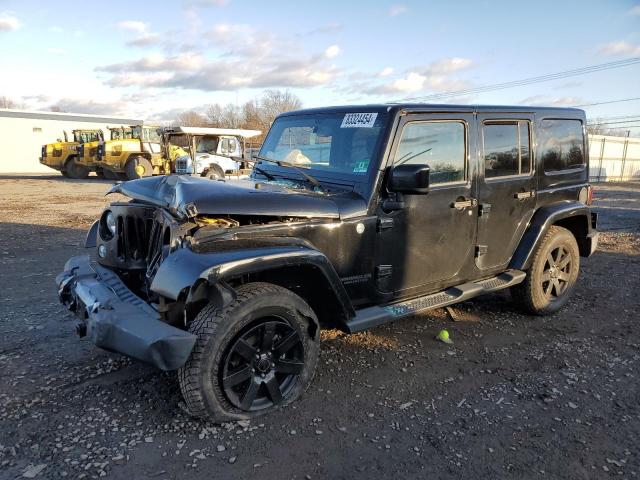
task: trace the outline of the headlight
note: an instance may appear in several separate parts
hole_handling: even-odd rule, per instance
[[[108,211],[105,217],[105,222],[108,229],[111,233],[113,235],[115,235],[116,231],[116,221],[115,217],[111,211]]]
[[[116,219],[114,215],[110,210],[106,210],[103,214],[100,221],[100,236],[103,240],[108,241],[112,239],[116,233],[117,228],[116,223]]]

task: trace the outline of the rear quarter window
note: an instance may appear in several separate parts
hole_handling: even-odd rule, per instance
[[[580,120],[568,119],[544,119],[541,122],[538,134],[538,147],[543,167],[545,172],[560,172],[566,170],[571,170],[584,167],[586,161],[584,149],[584,133],[583,124]]]

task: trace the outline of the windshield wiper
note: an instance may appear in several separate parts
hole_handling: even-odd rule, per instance
[[[410,152],[406,154],[397,161],[396,160],[395,165],[400,165],[405,163],[412,159],[430,151],[433,148],[429,148],[427,149],[411,156],[412,152]]]
[[[253,166],[254,170],[263,175],[269,180],[275,180],[276,178],[275,176],[261,168],[255,165]]]
[[[306,173],[302,169],[305,167],[300,167],[288,162],[264,157],[258,155],[254,155],[249,161],[255,163],[255,160],[268,162],[273,163],[279,166],[291,168],[298,172],[307,182],[323,190],[325,189],[322,186],[319,181],[312,176]]]

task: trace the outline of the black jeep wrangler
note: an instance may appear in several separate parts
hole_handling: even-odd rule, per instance
[[[310,109],[283,114],[273,123],[248,180],[217,181],[183,176],[151,177],[119,184],[110,189],[132,199],[111,204],[89,230],[86,245],[93,254],[71,258],[57,279],[60,300],[81,318],[76,330],[98,346],[148,362],[163,370],[178,369],[180,386],[190,412],[217,421],[251,418],[296,400],[310,383],[317,363],[321,327],[357,332],[419,312],[467,300],[480,294],[510,288],[515,299],[531,314],[552,314],[566,304],[578,279],[580,257],[591,256],[597,245],[596,215],[591,212],[584,111],[573,109],[397,104]]]

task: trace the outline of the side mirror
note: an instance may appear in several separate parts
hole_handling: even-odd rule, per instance
[[[429,186],[430,169],[428,165],[406,164],[402,164],[391,168],[388,183],[388,189],[393,192],[412,194],[423,194],[428,192]]]

